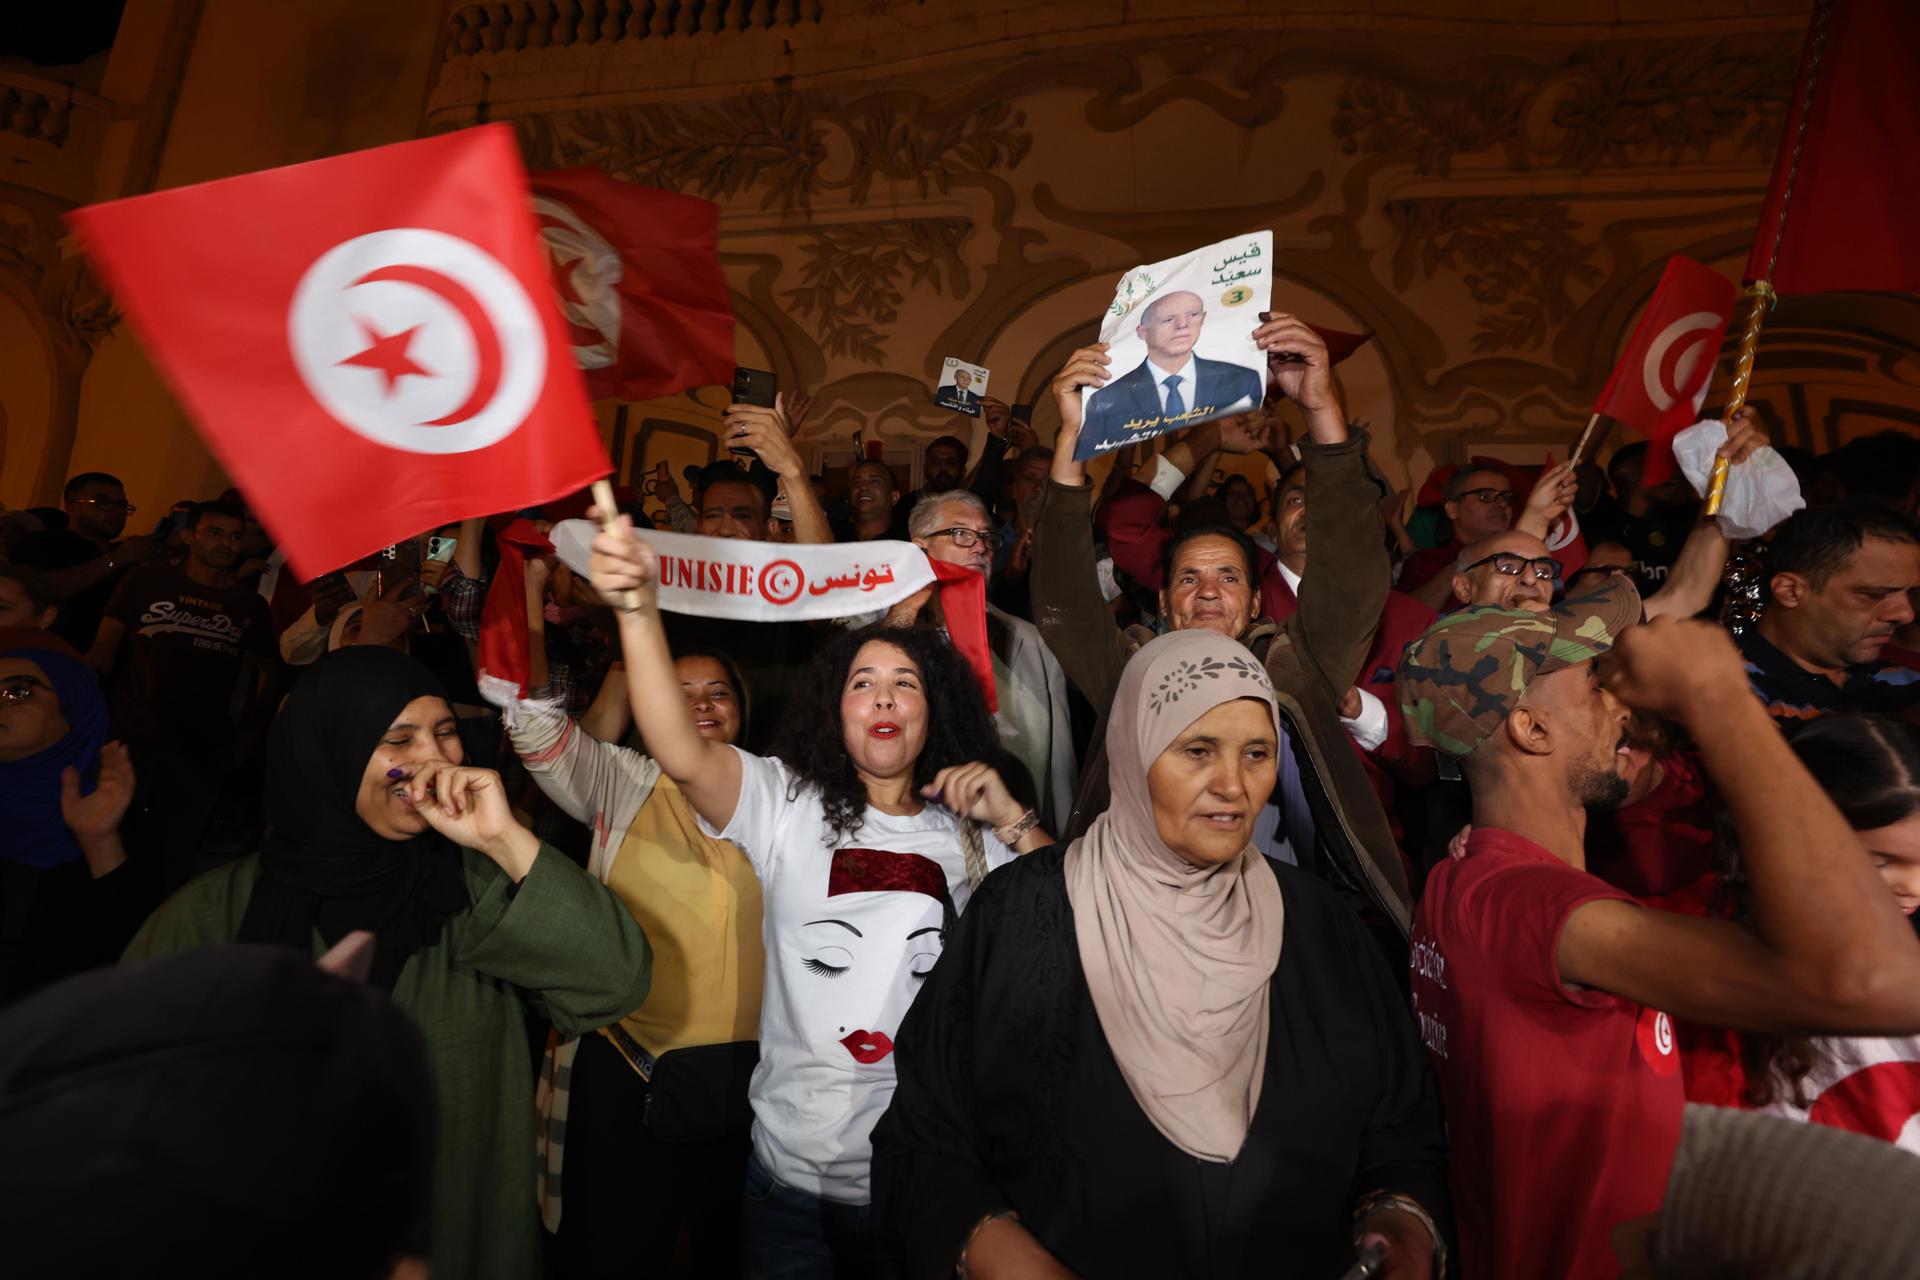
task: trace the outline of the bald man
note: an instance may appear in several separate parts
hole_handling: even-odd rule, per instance
[[[1159,428],[1165,420],[1193,412],[1197,421],[1258,407],[1265,391],[1262,375],[1253,368],[1202,358],[1193,353],[1207,317],[1203,301],[1195,292],[1178,291],[1157,298],[1143,310],[1137,332],[1149,355],[1139,366],[1095,393],[1087,406],[1087,429],[1098,439],[1111,439],[1141,430]]]
[[[1459,554],[1452,580],[1454,606],[1488,605],[1543,613],[1549,608],[1562,567],[1539,537],[1513,529],[1473,542]]]

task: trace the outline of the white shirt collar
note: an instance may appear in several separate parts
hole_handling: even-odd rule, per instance
[[[1288,587],[1298,597],[1302,581],[1301,576],[1293,572],[1283,563],[1276,558],[1275,563]]]
[[[1184,396],[1190,403],[1196,379],[1194,375],[1194,359],[1190,352],[1186,361],[1180,368],[1170,371],[1165,371],[1149,360],[1148,364],[1157,388],[1161,390],[1163,402],[1166,378],[1178,375],[1182,380],[1178,387]]]

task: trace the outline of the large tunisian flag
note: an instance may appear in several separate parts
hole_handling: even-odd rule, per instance
[[[639,400],[730,380],[734,366],[734,313],[716,253],[718,209],[706,200],[616,180],[598,169],[588,167],[531,174],[536,218],[552,261],[554,283],[571,345],[592,396]]]
[[[1596,401],[1595,411],[1626,423],[1650,440],[1642,481],[1649,485],[1663,482],[1671,472],[1673,461],[1671,442],[1677,432],[1695,423],[1705,398],[1736,295],[1735,285],[1703,265],[1678,254],[1670,259],[1625,352]]]
[[[95,206],[68,215],[150,353],[223,466],[247,495],[301,577],[311,578],[440,523],[545,502],[580,488],[611,470],[556,310],[516,143],[508,126],[490,126]]]
[[[1914,232],[1920,203],[1920,4],[1912,0],[1817,0],[1790,111],[1745,278],[1770,281],[1780,295],[1845,289],[1920,292],[1920,236]],[[1804,137],[1798,128],[1804,110]]]

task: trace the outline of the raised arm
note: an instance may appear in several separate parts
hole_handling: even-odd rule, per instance
[[[42,572],[57,600],[64,601],[92,587],[116,571],[150,562],[165,547],[164,539],[158,535],[150,534],[125,539],[113,550],[80,564],[59,568],[43,568]],[[19,556],[21,563],[35,564],[37,545],[30,541]]]
[[[1125,640],[1100,592],[1093,546],[1090,504],[1092,490],[1083,464],[1072,459],[1082,420],[1080,388],[1105,383],[1108,360],[1104,343],[1076,351],[1052,385],[1062,417],[1050,477],[1035,524],[1031,574],[1032,598],[1036,620],[1047,645],[1060,660],[1066,675],[1098,711],[1105,711],[1129,656]]]
[[[739,404],[730,405],[723,413],[730,443],[751,448],[767,468],[783,481],[792,517],[794,541],[801,544],[821,544],[834,542],[828,520],[792,441],[782,396],[776,396],[776,406],[769,408]]]
[[[597,812],[607,812],[612,830],[624,830],[618,811],[620,793],[651,786],[658,773],[658,766],[647,757],[591,735],[585,721],[573,722],[557,699],[524,698],[502,705],[503,722],[510,744],[540,788],[567,816],[591,825]],[[618,682],[619,695],[625,698],[625,681]]]
[[[551,567],[544,557],[530,555],[524,565],[524,592],[529,644],[529,672],[526,685],[530,691],[546,691],[551,687],[551,669],[546,639],[545,607]]]
[[[717,830],[728,826],[737,807],[741,785],[741,765],[734,748],[701,737],[681,688],[658,609],[656,555],[634,531],[629,517],[620,515],[615,528],[598,533],[593,544],[591,583],[604,599],[614,602],[623,647],[630,704],[649,754],[680,787],[701,817]],[[632,607],[619,607],[630,590]]]
[[[579,723],[583,731],[601,743],[619,744],[626,736],[632,724],[631,713],[623,663],[615,660],[606,672],[600,689]]]
[[[1703,516],[1681,549],[1661,589],[1645,601],[1646,617],[1694,617],[1708,608],[1724,574],[1731,545],[1715,517]],[[1717,453],[1734,465],[1740,464],[1768,442],[1754,409],[1744,407],[1731,423],[1729,435]]]
[[[458,527],[452,563],[464,577],[477,582],[484,580],[482,541],[485,535],[485,522],[483,518],[476,517],[463,520]]]
[[[1556,956],[1562,980],[1618,994],[1683,1018],[1742,1030],[1866,1034],[1920,1033],[1920,943],[1842,815],[1793,754],[1748,686],[1740,657],[1725,631],[1708,622],[1660,620],[1630,629],[1616,647],[1617,664],[1609,681],[1622,700],[1641,710],[1675,719],[1690,733],[1734,821],[1752,891],[1755,932],[1728,921],[1693,919],[1614,900],[1590,902],[1573,911],[1561,933]]]
[[[1255,331],[1256,340],[1273,361],[1273,377],[1303,411],[1310,436],[1300,447],[1306,463],[1308,564],[1300,591],[1300,606],[1283,628],[1299,661],[1318,676],[1330,701],[1338,705],[1356,685],[1382,614],[1391,577],[1383,522],[1368,467],[1366,436],[1351,436],[1331,378],[1331,362],[1324,340],[1297,317],[1278,313]],[[1285,650],[1277,644],[1269,652],[1269,662],[1280,660]]]
[[[1074,453],[1083,418],[1082,389],[1103,386],[1109,379],[1110,358],[1108,344],[1096,343],[1073,352],[1051,386],[1062,418],[1056,439],[1050,475],[1051,482],[1071,489],[1087,485],[1087,468],[1085,463],[1075,458]]]
[[[1545,469],[1529,495],[1524,509],[1514,522],[1514,529],[1548,541],[1550,528],[1570,511],[1578,490],[1578,477],[1572,462],[1561,462]]]

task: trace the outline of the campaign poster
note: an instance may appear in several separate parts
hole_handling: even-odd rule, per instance
[[[1272,232],[1264,230],[1220,242],[1167,261],[1137,267],[1123,275],[1101,326],[1100,340],[1109,344],[1111,380],[1104,386],[1083,391],[1084,424],[1074,455],[1081,461],[1170,431],[1257,408],[1264,400],[1268,361],[1251,336],[1271,302]]]
[[[989,372],[987,368],[962,361],[954,357],[945,357],[941,377],[936,389],[934,399],[938,406],[976,418],[980,413],[982,397],[986,394]]]

